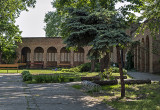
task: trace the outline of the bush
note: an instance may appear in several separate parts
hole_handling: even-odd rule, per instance
[[[32,81],[32,76],[29,71],[24,71],[20,74],[22,74],[23,81]]]
[[[99,75],[103,80],[106,79],[110,80],[114,80],[116,79],[112,76],[113,70],[112,72],[112,68],[108,68],[110,69],[104,69],[104,72],[103,73],[99,73]]]
[[[111,67],[112,69],[112,73],[119,73],[119,68],[117,67]],[[123,73],[126,74],[127,74],[127,70],[125,69],[123,69]]]
[[[57,74],[53,74],[55,75],[34,75],[34,79],[36,83],[57,83],[64,82],[65,81],[65,77],[63,75]]]
[[[91,70],[91,63],[87,63],[80,65],[80,72],[87,72]]]
[[[91,69],[91,63],[89,62],[90,63],[85,63],[80,65],[73,68],[67,69],[62,69],[63,72],[89,72]],[[95,71],[98,72],[100,71],[100,63],[96,63],[95,66]]]

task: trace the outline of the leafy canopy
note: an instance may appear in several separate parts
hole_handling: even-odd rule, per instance
[[[3,48],[9,48],[7,47],[15,45],[15,42],[20,42],[21,40],[21,31],[20,31],[18,26],[15,25],[15,20],[18,16],[19,18],[20,12],[26,10],[27,12],[27,7],[32,7],[36,6],[34,5],[36,1],[34,0],[0,0],[0,8],[1,6],[0,11],[0,49],[1,51],[5,49]]]
[[[74,46],[88,46],[93,45],[93,44],[98,46],[99,45],[104,42],[105,44],[106,45],[110,47],[111,46],[120,44],[124,45],[125,43],[129,41],[128,36],[126,35],[124,30],[126,29],[127,25],[126,23],[116,11],[110,11],[106,9],[102,9],[96,10],[93,12],[89,12],[85,9],[87,8],[80,9],[70,8],[69,10],[69,14],[68,18],[66,18],[64,25],[63,23],[62,34],[63,38],[64,36],[64,41],[67,45],[71,47]]]
[[[110,11],[115,10],[115,4],[119,2],[123,2],[128,0],[55,0],[52,2],[53,8],[56,8],[56,11],[52,12],[48,12],[46,15],[44,20],[46,24],[46,27],[44,29],[46,33],[46,36],[49,37],[54,37],[59,36],[61,31],[62,31],[61,26],[63,22],[64,22],[68,15],[68,11],[65,9],[70,8],[74,8],[81,9],[83,7],[88,7],[87,12],[94,12],[94,10],[98,8],[102,8],[110,10]],[[136,16],[132,13],[127,9],[127,11],[125,8],[125,11],[119,10],[120,12],[118,13],[128,14],[129,16],[134,16],[134,17],[132,17],[132,19],[135,19],[135,17]]]

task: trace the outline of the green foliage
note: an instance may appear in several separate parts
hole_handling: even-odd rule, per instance
[[[76,89],[81,89],[82,87],[82,85],[77,85],[79,84],[71,86]]]
[[[21,42],[21,31],[20,31],[18,26],[15,25],[15,19],[19,17],[21,11],[27,10],[27,7],[34,7],[34,5],[36,1],[34,0],[0,0],[0,63],[2,63],[1,59],[3,51],[5,52],[5,50],[11,47],[14,47],[16,44],[16,42]],[[8,56],[9,55],[5,56],[8,57]]]
[[[73,68],[67,69],[62,69],[63,71],[68,72],[89,72],[91,69],[91,63],[89,62],[90,63],[85,63],[80,65]],[[100,65],[101,64],[97,63],[95,65],[95,70],[96,72],[100,71]]]
[[[64,82],[65,78],[64,76],[59,74],[49,75],[45,74],[47,75],[34,75],[33,77],[35,81],[35,83],[57,83]]]
[[[157,82],[155,83],[150,84],[132,85],[125,85],[126,87],[126,98],[120,98],[120,85],[109,86],[105,86],[101,88],[105,91],[107,91],[104,93],[109,95],[102,96],[107,104],[111,106],[115,109],[122,110],[159,110],[159,97],[160,99],[159,93],[160,87],[158,83]],[[114,97],[116,96],[117,98]]]
[[[80,72],[87,72],[91,70],[91,63],[87,63],[80,65]]]
[[[129,70],[133,69],[134,68],[133,55],[131,51],[128,51],[127,56],[127,60],[126,69]]]
[[[64,17],[63,15],[58,15],[58,13],[56,12],[48,12],[45,16],[44,22],[46,23],[46,27],[44,29],[46,33],[46,37],[60,37],[60,35],[61,27],[60,27],[62,24]]]
[[[66,8],[73,7],[78,9],[82,7],[88,7],[87,10],[89,11],[93,11],[93,9],[100,7],[108,9],[114,9],[114,5],[116,1],[110,0],[109,1],[103,0],[84,0],[86,1],[82,0],[56,0],[52,2],[53,8],[56,8],[56,11],[52,12],[48,12],[45,16],[45,17],[44,21],[46,22],[46,26],[44,30],[45,30],[46,34],[46,36],[51,37],[55,37],[60,36],[60,32],[62,31],[61,26],[63,22],[64,24],[65,19],[67,18],[68,12],[67,13]]]
[[[111,76],[115,73],[119,73],[119,67],[110,67],[109,69],[105,69],[103,73],[99,73],[101,74],[103,78],[109,78],[109,76]],[[125,69],[123,69],[123,74],[127,74],[127,70]]]
[[[32,76],[29,71],[24,71],[20,74],[22,74],[23,81],[32,81]]]
[[[3,48],[2,61],[3,63],[10,64],[10,63],[13,64],[17,56],[16,57],[15,47],[10,47],[6,48]]]
[[[104,69],[104,72],[103,72],[99,74],[102,79],[106,79],[113,80],[112,72],[112,68],[108,68],[110,69]]]
[[[119,73],[119,68],[117,67],[111,67],[112,69],[112,73]],[[123,69],[123,74],[127,74],[127,70],[125,69]]]

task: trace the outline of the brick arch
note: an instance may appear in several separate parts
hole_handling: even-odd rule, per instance
[[[146,41],[146,72],[149,72],[150,68],[150,55],[149,57],[150,52],[150,48],[148,47],[150,47],[149,36],[147,34]]]
[[[47,49],[47,53],[57,53],[57,49],[54,47],[52,46]]]
[[[57,49],[56,48],[52,46],[53,47],[49,47],[47,50],[47,65],[45,66],[50,67],[57,66]]]
[[[66,49],[65,47],[62,47],[60,51],[60,63],[70,63],[71,59],[71,51]]]
[[[30,62],[30,57],[31,49],[28,47],[23,47],[21,51],[21,62],[24,63]]]
[[[41,47],[37,47],[34,49],[34,53],[44,53],[44,49]]]
[[[42,67],[43,62],[44,63],[43,59],[44,53],[44,49],[41,47],[36,47],[34,50],[34,66],[37,67]]]
[[[74,51],[74,56],[73,54],[74,58],[73,57],[74,60],[74,66],[77,66],[84,63],[84,53],[85,53],[83,48],[81,47],[78,48],[78,49]]]

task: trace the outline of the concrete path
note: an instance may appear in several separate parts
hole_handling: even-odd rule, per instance
[[[153,74],[149,73],[139,72],[127,72],[127,74],[128,74],[134,78],[137,79],[149,79],[153,81],[160,81],[160,75]]]
[[[25,110],[27,107],[27,102],[25,98],[26,94],[27,95],[24,90],[26,89],[23,87],[23,83],[21,81],[21,76],[16,74],[0,74],[0,110]]]
[[[89,96],[82,92],[71,87],[74,83],[65,83],[59,84],[61,83],[37,84],[27,84],[23,83],[20,75],[16,74],[0,74],[0,110],[110,110],[110,109],[106,104],[102,103],[102,101]]]

